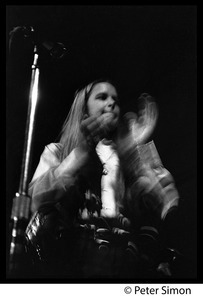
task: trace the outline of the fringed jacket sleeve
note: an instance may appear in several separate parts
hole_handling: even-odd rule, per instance
[[[163,165],[160,158],[157,150],[153,141],[143,145],[137,146],[136,152],[134,153],[135,159],[131,158],[131,166],[134,166],[136,174],[136,180],[132,183],[131,188],[131,197],[133,202],[137,198],[142,198],[142,203],[148,208],[156,214],[160,220],[164,220],[169,212],[173,209],[178,207],[179,201],[179,195],[177,190],[175,184],[174,180],[171,174]]]

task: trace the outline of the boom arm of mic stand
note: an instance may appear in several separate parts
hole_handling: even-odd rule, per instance
[[[39,71],[38,62],[38,54],[37,47],[35,44],[34,49],[34,57],[32,67],[31,82],[30,86],[28,110],[26,126],[24,147],[23,152],[23,158],[21,168],[21,174],[19,188],[19,192],[14,195],[12,210],[11,214],[12,228],[10,249],[9,264],[9,277],[19,277],[24,276],[23,271],[22,264],[24,260],[25,253],[24,246],[24,236],[26,227],[29,221],[30,215],[31,198],[29,197],[28,192],[29,177],[31,161],[32,151],[33,137],[35,121],[35,116],[38,98]]]

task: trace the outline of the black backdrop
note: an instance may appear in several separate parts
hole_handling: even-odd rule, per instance
[[[132,6],[128,5],[83,6],[41,5],[31,6],[12,5],[6,7],[6,53],[7,95],[6,99],[7,135],[6,161],[7,169],[7,222],[9,218],[13,197],[19,186],[27,111],[32,58],[32,48],[29,41],[17,35],[10,44],[9,33],[15,26],[32,26],[40,39],[62,42],[68,49],[67,54],[60,60],[53,60],[46,50],[41,49],[39,62],[40,70],[40,78],[39,101],[37,110],[32,163],[31,168],[31,177],[36,167],[41,153],[46,144],[55,141],[72,102],[75,89],[93,79],[106,76],[113,79],[118,85],[120,89],[122,111],[136,110],[136,98],[143,92],[147,92],[154,96],[159,107],[159,121],[153,137],[165,167],[170,170],[175,179],[182,201],[182,213],[179,226],[180,234],[179,245],[180,249],[192,262],[193,267],[185,277],[196,278],[197,211],[196,194],[196,46],[196,6],[183,5],[157,6]]]

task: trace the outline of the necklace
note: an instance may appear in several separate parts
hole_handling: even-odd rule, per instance
[[[113,148],[111,143],[103,143],[103,141],[102,141],[97,145],[96,150],[96,151],[101,162],[103,166],[103,170],[102,175],[107,175],[109,172],[107,165],[107,163],[115,153],[115,152],[114,148]]]

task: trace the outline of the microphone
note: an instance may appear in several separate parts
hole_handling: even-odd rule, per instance
[[[12,29],[9,34],[10,35],[9,48],[10,49],[13,38],[15,35],[20,34],[25,38],[31,38],[31,39],[34,44],[35,42],[37,46],[41,46],[46,49],[53,58],[57,60],[62,58],[66,55],[68,50],[67,49],[64,44],[60,42],[56,42],[48,41],[44,39],[37,37],[37,36],[32,26],[17,26]]]
[[[42,47],[43,45],[45,49],[48,50],[49,54],[54,58],[58,60],[59,59],[63,58],[67,53],[68,50],[67,49],[64,45],[64,44],[60,42],[55,42],[46,41],[42,42]]]

